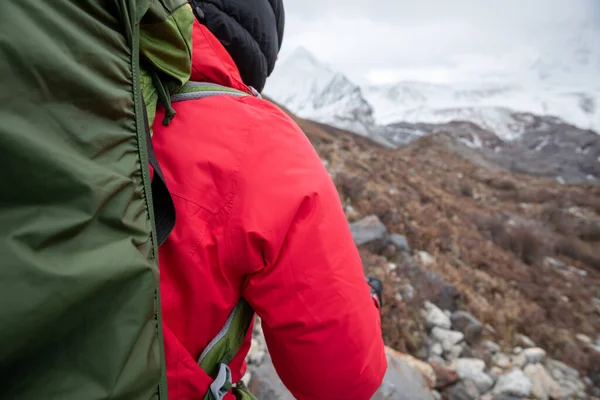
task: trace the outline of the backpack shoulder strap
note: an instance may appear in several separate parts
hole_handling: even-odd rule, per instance
[[[231,371],[228,365],[239,351],[243,343],[254,316],[254,310],[242,297],[230,314],[224,326],[204,350],[198,360],[198,365],[214,380],[203,400],[221,400],[232,388],[236,398],[243,400],[258,400],[248,391],[242,387],[233,387]],[[253,96],[261,98],[260,94],[251,87],[252,94],[224,86],[212,83],[188,81],[176,94],[171,96],[171,103],[223,95],[229,95],[237,97]]]
[[[171,97],[171,102],[177,102],[189,100],[193,100],[221,95],[230,95],[238,97],[252,96],[261,97],[254,89],[252,94],[217,84],[204,82],[194,82],[190,81],[183,86],[184,87]]]
[[[199,366],[210,376],[214,379],[209,390],[203,400],[222,400],[225,394],[232,389],[232,381],[231,372],[228,365],[240,349],[243,343],[254,316],[254,311],[248,303],[242,298],[231,312],[224,326],[217,335],[207,346],[200,356],[198,362]]]

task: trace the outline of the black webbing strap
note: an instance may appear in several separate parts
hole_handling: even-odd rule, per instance
[[[176,215],[173,201],[168,189],[153,148],[148,121],[148,117],[145,102],[142,103],[145,129],[146,133],[146,137],[148,160],[154,171],[154,176],[151,183],[151,188],[157,240],[159,246],[165,242],[175,225]]]

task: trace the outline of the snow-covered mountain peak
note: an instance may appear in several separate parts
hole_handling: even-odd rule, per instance
[[[304,48],[298,48],[282,61],[268,80],[265,90],[265,94],[287,107],[299,116],[353,131],[360,134],[368,135],[370,129],[374,124],[372,107],[364,100],[361,88],[349,80],[346,76],[329,68],[326,64],[319,61],[314,55]]]
[[[291,53],[281,62],[282,68],[291,67],[299,67],[319,69],[329,69],[326,65],[316,58],[316,56],[303,46],[299,46]]]

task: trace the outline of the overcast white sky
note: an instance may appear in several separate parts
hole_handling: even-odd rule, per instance
[[[466,79],[475,75],[505,74],[509,71],[517,72],[527,67],[542,53],[565,46],[565,40],[583,30],[593,30],[599,35],[596,42],[600,44],[600,0],[322,0],[284,0],[286,11],[286,29],[281,59],[301,44],[323,61],[342,71],[358,82],[384,83],[402,80],[421,80],[442,83]]]

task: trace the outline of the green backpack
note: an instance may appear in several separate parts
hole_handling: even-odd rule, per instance
[[[34,400],[47,399],[74,400],[118,399],[127,400],[167,399],[160,305],[157,250],[176,222],[173,205],[152,151],[141,91],[148,95],[150,112],[155,108],[152,98],[180,89],[190,76],[191,11],[184,0],[4,0],[0,2],[0,164],[2,187],[0,191],[0,374],[2,399]],[[169,41],[174,51],[161,52],[160,43]],[[153,165],[154,177],[150,177],[149,163]],[[144,61],[145,71],[140,70],[140,58]]]
[[[194,17],[185,0],[5,0],[0,3],[0,159],[3,184],[0,195],[0,348],[1,398],[25,400],[167,399],[159,288],[158,247],[166,240],[175,223],[175,210],[151,145],[151,128],[158,103],[167,107],[165,124],[175,115],[171,102],[222,94],[241,96],[249,94],[209,84],[188,83],[191,69],[191,30]],[[223,329],[199,357],[198,364],[215,379],[204,399],[220,399],[231,390],[238,399],[255,399],[242,384],[232,385],[228,364],[239,349],[254,314],[247,302],[240,300]],[[155,173],[152,179],[148,163]]]

